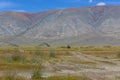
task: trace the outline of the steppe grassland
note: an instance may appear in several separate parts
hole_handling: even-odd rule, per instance
[[[78,61],[73,59],[71,60],[64,57],[67,56],[72,56],[71,51],[79,51],[85,54],[93,55],[94,56],[108,58],[108,57],[112,58],[119,59],[120,55],[119,50],[120,52],[120,47],[118,46],[97,46],[99,47],[93,46],[84,46],[80,47],[76,46],[72,46],[69,48],[65,47],[67,46],[57,47],[45,47],[35,46],[37,47],[29,46],[21,46],[19,47],[0,47],[0,71],[3,71],[3,73],[4,74],[0,75],[0,80],[26,80],[26,78],[22,76],[14,75],[12,75],[15,74],[15,71],[27,71],[31,73],[32,75],[30,79],[35,80],[69,80],[91,80],[85,76],[73,76],[69,75],[63,76],[55,75],[57,76],[52,76],[45,78],[42,77],[42,73],[44,72],[46,68],[42,65],[44,65],[44,63],[48,62],[48,64],[52,65],[63,62],[82,64],[94,65],[97,63],[85,61],[84,62],[82,61],[76,62]],[[13,74],[8,74],[10,73],[12,72]],[[5,73],[9,73],[7,74]]]

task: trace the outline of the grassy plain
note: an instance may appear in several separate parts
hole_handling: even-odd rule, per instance
[[[83,71],[83,69],[89,68],[97,69],[99,67],[95,67],[100,63],[105,64],[109,63],[111,65],[110,63],[113,63],[113,62],[108,61],[104,61],[104,57],[105,59],[111,59],[109,60],[115,59],[116,61],[120,61],[119,57],[120,53],[120,47],[118,46],[97,46],[99,47],[93,46],[81,46],[83,47],[77,46],[72,46],[69,48],[65,46],[59,47],[45,47],[35,46],[37,47],[29,46],[22,46],[18,47],[0,47],[0,80],[92,80],[92,78],[88,76],[84,75],[84,73],[83,73],[79,75],[75,73],[75,75],[72,74],[72,70],[74,72],[78,70]],[[96,57],[101,58],[99,59],[95,59]],[[83,67],[85,68],[82,69],[82,66]],[[93,56],[95,57],[90,57]],[[119,77],[118,75],[117,77]],[[82,53],[79,53],[80,52]],[[89,59],[90,58],[92,59]],[[103,62],[102,60],[103,59]],[[49,73],[51,74],[48,74]]]

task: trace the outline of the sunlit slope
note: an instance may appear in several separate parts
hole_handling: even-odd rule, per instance
[[[97,6],[95,7],[75,8],[66,9],[52,10],[42,12],[34,13],[30,13],[12,12],[4,12],[0,13],[0,33],[1,37],[0,40],[1,45],[3,45],[5,43],[9,44],[10,43],[21,45],[25,44],[26,45],[37,45],[41,44],[45,42],[54,45],[65,45],[69,44],[74,45],[120,45],[119,41],[120,33],[120,7],[118,6]]]

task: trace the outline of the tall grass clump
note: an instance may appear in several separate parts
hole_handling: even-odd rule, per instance
[[[39,80],[43,79],[42,76],[43,70],[42,72],[43,68],[42,64],[38,64],[40,65],[36,65],[33,70],[32,77],[31,75],[32,80]]]
[[[46,80],[92,80],[84,76],[75,76],[69,75],[67,76],[52,76],[45,79]]]
[[[4,79],[7,80],[16,80],[16,78],[15,74],[9,73],[8,73],[4,75]]]
[[[35,58],[34,58],[32,59],[31,59],[30,63],[33,64],[38,64],[39,62],[40,61]]]
[[[6,72],[3,76],[0,76],[0,80],[26,80],[25,77],[18,76],[17,77],[16,72],[8,72],[10,71]]]

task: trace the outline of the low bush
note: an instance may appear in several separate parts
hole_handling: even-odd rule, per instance
[[[50,51],[49,56],[50,58],[55,57],[56,57],[55,51]]]
[[[25,61],[25,57],[19,54],[13,54],[10,58],[11,61],[13,62],[24,63]]]
[[[120,52],[118,52],[117,55],[118,58],[120,58]]]

